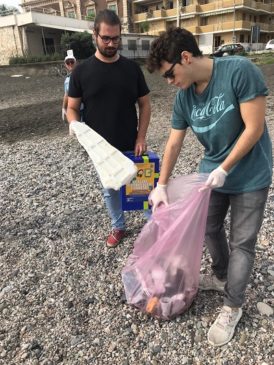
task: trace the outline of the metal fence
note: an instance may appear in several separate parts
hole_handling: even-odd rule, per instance
[[[131,59],[144,59],[148,56],[149,52],[149,49],[143,49],[142,45],[135,45],[137,46],[132,49],[132,46],[126,45],[123,44],[119,51],[121,55]]]
[[[122,45],[119,49],[119,53],[124,56],[130,59],[143,59],[147,58],[149,51],[149,49],[145,48],[141,45],[136,45],[136,47],[132,48],[133,47],[127,44],[122,44]],[[44,50],[45,54],[50,55],[58,54],[62,55],[65,57],[65,53],[64,56],[63,51],[60,44],[56,44],[53,46],[47,46]]]

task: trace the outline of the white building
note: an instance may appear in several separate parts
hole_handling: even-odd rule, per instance
[[[59,53],[61,36],[65,32],[81,32],[86,31],[92,34],[93,25],[93,21],[81,20],[67,17],[31,11],[0,17],[0,65],[8,65],[10,57],[23,56],[39,56],[47,54]],[[146,57],[148,52],[150,43],[154,37],[143,34],[142,35],[126,33],[128,34],[122,34],[121,54],[131,58],[139,58]]]

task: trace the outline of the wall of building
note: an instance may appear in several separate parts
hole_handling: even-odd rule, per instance
[[[20,35],[18,29],[18,27],[14,26],[9,26],[5,27],[1,27],[0,30],[0,64],[4,65],[8,65],[9,63],[9,59],[12,57],[18,56],[22,56],[23,54],[22,48],[21,45]]]
[[[197,42],[198,42],[199,49],[204,53],[202,54],[208,55],[206,54],[211,54],[213,49],[212,50],[213,39],[213,35],[212,33],[210,34],[206,34],[198,36]]]

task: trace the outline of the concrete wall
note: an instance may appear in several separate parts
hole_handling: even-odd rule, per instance
[[[54,74],[53,70],[60,65],[64,63],[60,61],[56,61],[54,62],[48,62],[33,64],[16,65],[12,66],[0,66],[0,77],[2,76],[21,75],[25,76],[46,75],[54,75]],[[57,72],[56,75],[57,77]]]
[[[44,54],[43,50],[42,33],[42,27],[44,30],[44,35],[54,39],[54,45],[56,46],[57,52],[60,45],[60,33],[65,30],[76,31],[87,31],[93,26],[93,22],[83,21],[75,19],[32,12],[17,14],[4,17],[1,17],[0,30],[0,65],[8,65],[10,57],[18,56],[22,56],[24,53],[34,55],[40,55]]]
[[[23,52],[21,44],[20,36],[19,32],[18,27],[13,25],[14,26],[1,27],[0,30],[0,64],[5,65],[9,64],[9,58],[15,56],[22,56]]]

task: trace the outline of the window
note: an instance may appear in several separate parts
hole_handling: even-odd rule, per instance
[[[148,40],[142,40],[142,50],[149,50],[150,46],[150,41]]]
[[[68,11],[67,13],[67,17],[71,18],[75,18],[75,12],[73,11]]]
[[[86,10],[86,15],[88,19],[94,19],[96,14],[95,8],[94,6],[92,7],[88,7]]]
[[[201,25],[200,23],[201,26],[208,25],[208,17],[202,17],[201,20]]]
[[[117,15],[117,4],[115,3],[109,3],[107,7],[108,7],[108,9],[116,13]]]
[[[136,40],[128,40],[128,50],[131,50],[136,51],[137,49],[137,45]]]
[[[221,36],[215,36],[214,44],[215,48],[219,47],[222,43],[221,42]]]
[[[244,43],[244,34],[240,34],[240,42],[243,43]]]

